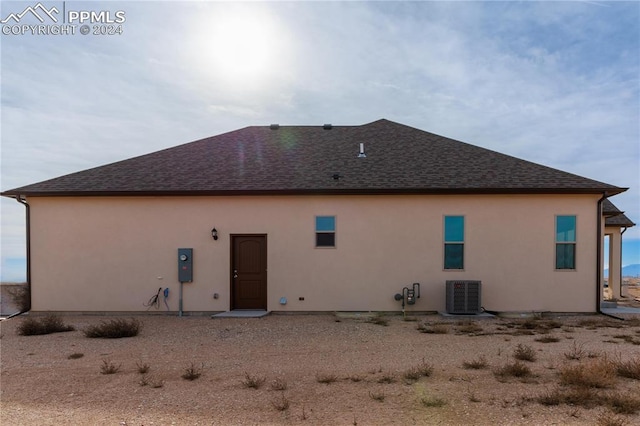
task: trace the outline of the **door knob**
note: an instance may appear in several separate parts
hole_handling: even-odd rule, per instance
[[[238,276],[238,272],[237,270],[233,270],[233,278],[237,278]]]

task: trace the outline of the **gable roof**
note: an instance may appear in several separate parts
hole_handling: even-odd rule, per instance
[[[502,154],[390,121],[382,119],[368,124],[356,126],[257,126],[245,128],[167,149],[3,192],[4,196],[163,195],[299,194],[456,193],[603,193],[613,195],[627,190],[621,188]],[[366,158],[358,158],[360,144],[364,144]]]

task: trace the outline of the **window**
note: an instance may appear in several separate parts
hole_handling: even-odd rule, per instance
[[[315,230],[316,234],[316,247],[335,247],[335,237],[336,223],[335,216],[316,216]]]
[[[575,269],[576,241],[576,216],[556,216],[556,269],[563,270],[567,269],[571,270]]]
[[[444,269],[464,269],[464,216],[445,216],[444,221]]]

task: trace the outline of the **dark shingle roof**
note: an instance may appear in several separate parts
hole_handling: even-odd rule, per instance
[[[632,227],[636,224],[633,222],[609,200],[605,199],[602,206],[602,212],[605,217],[605,226],[609,226]]]
[[[330,130],[319,126],[266,126],[245,128],[141,156],[64,176],[4,192],[3,195],[45,196],[50,195],[238,194],[389,193],[597,193],[617,194],[624,189],[512,157],[383,119],[361,126],[333,126]],[[364,143],[366,158],[358,158],[359,143]]]

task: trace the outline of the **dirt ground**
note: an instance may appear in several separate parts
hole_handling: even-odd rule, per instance
[[[604,316],[589,316],[524,319],[489,318],[471,320],[430,315],[405,322],[401,316],[385,317],[388,326],[367,322],[366,316],[325,315],[272,315],[259,319],[213,319],[206,317],[138,316],[143,325],[139,336],[120,339],[88,339],[82,330],[111,318],[92,316],[64,316],[64,322],[75,327],[76,331],[39,336],[19,336],[15,330],[25,318],[17,317],[1,322],[0,424],[7,425],[446,425],[566,425],[603,424],[603,419],[621,420],[622,424],[640,424],[640,414],[615,414],[607,404],[588,408],[564,404],[543,406],[537,398],[556,389],[567,390],[559,381],[559,372],[565,367],[607,359],[640,362],[640,318],[620,322]],[[524,378],[496,376],[497,369],[514,362],[514,354],[519,344],[532,348],[537,360],[525,363],[534,375]],[[595,389],[603,399],[610,394],[639,396],[639,381],[615,376],[612,389]],[[430,374],[415,381],[407,380],[408,370],[432,366]],[[181,377],[191,367],[202,375],[192,382]],[[486,369],[467,369],[463,365],[486,359]],[[105,363],[120,368],[115,374],[101,374]],[[247,387],[247,377],[264,383],[258,389]],[[137,369],[147,364],[149,372],[143,376]],[[558,341],[542,342],[542,337],[555,337]],[[576,352],[582,355],[580,360],[568,359]],[[419,332],[421,328],[446,334]]]

